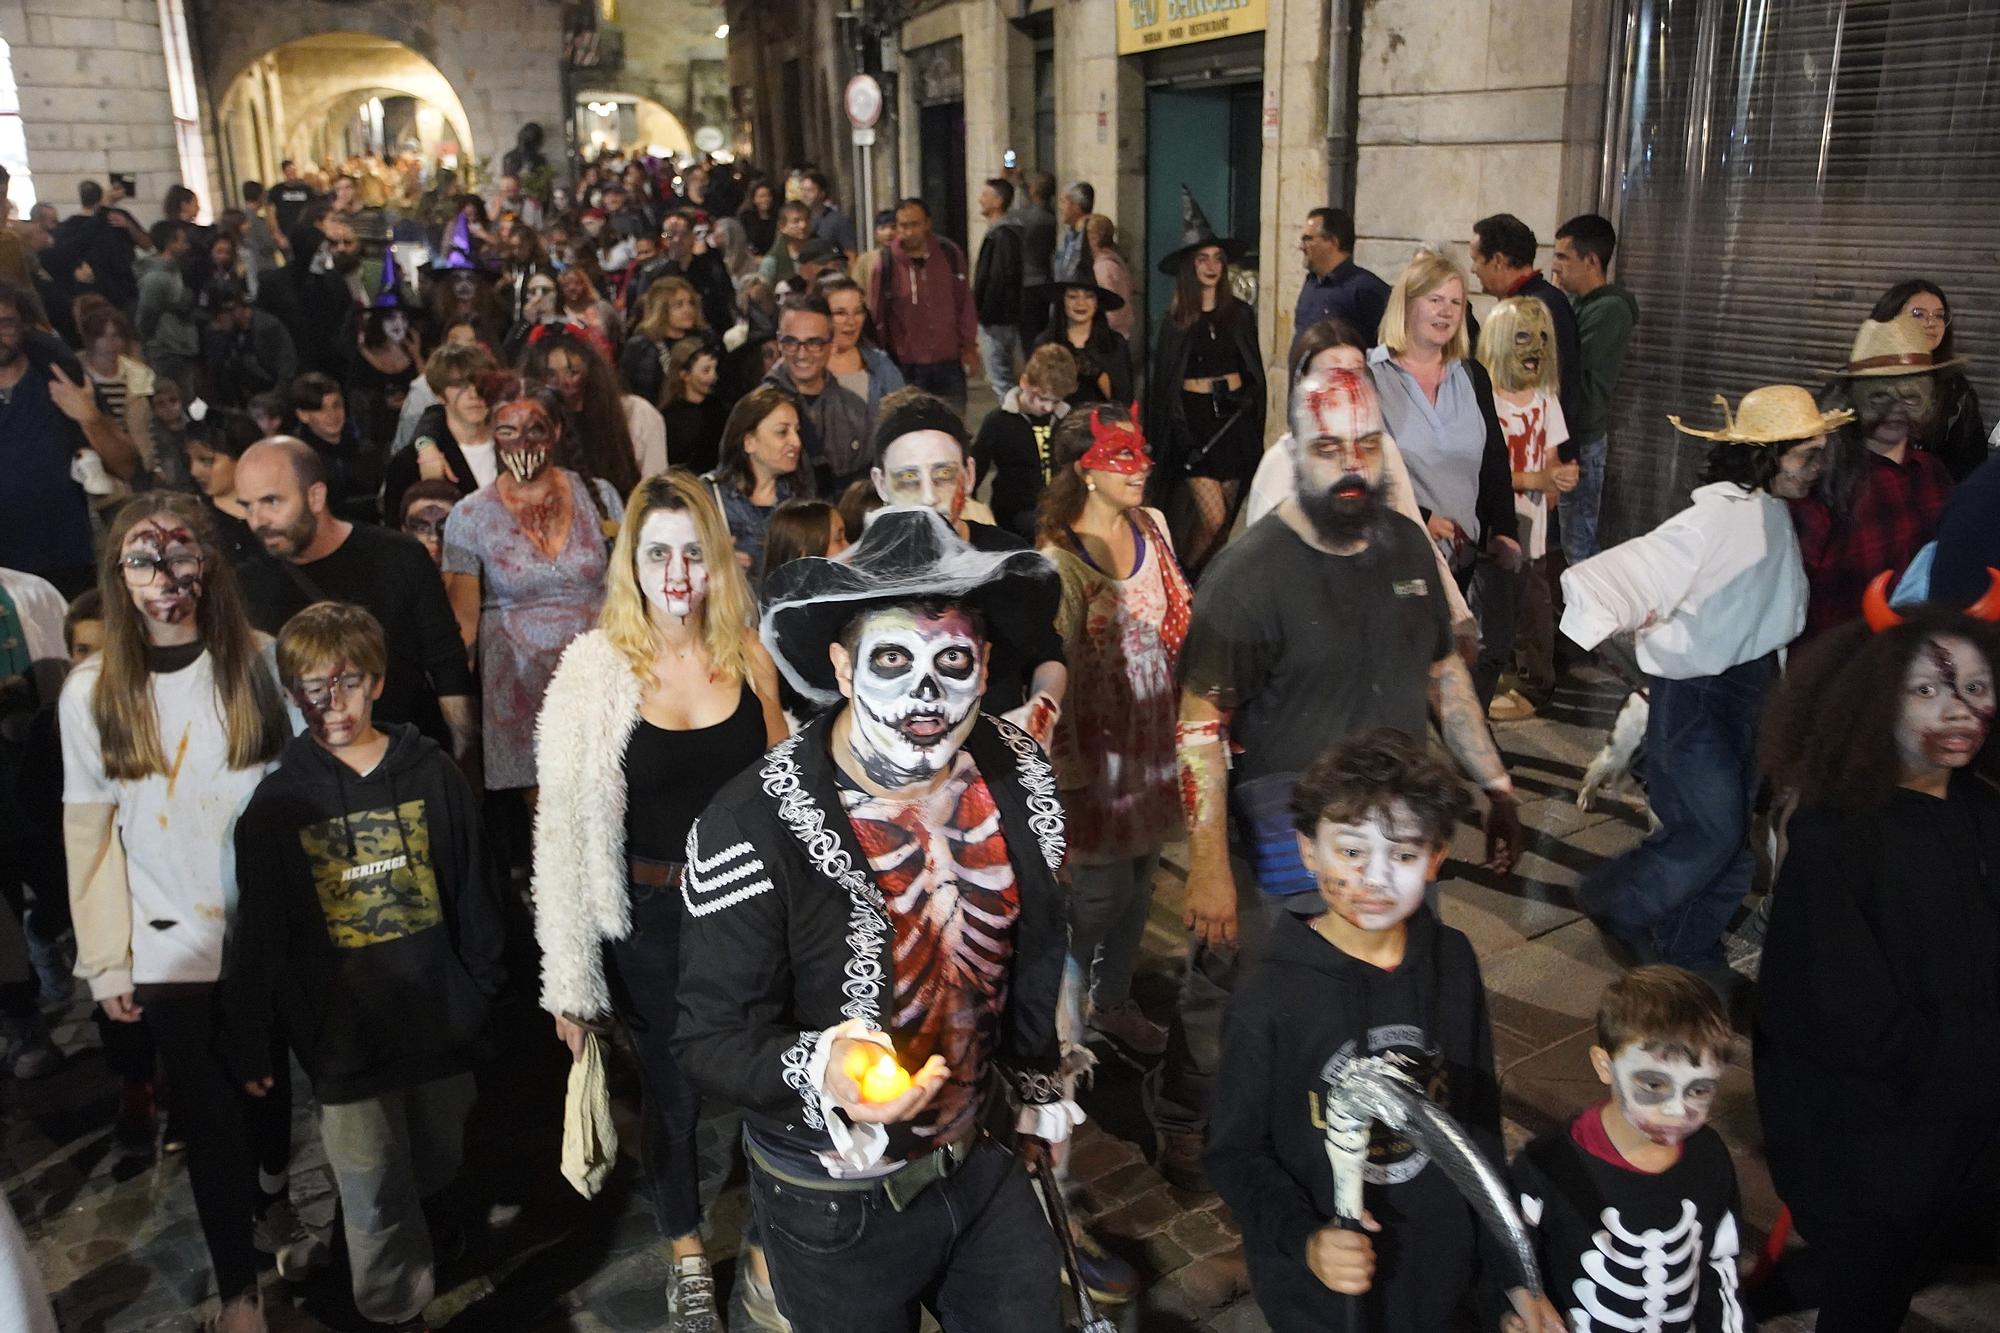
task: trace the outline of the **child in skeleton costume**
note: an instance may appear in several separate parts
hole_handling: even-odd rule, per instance
[[[1778,654],[1804,627],[1808,583],[1784,500],[1808,493],[1820,473],[1828,432],[1848,421],[1850,413],[1820,411],[1803,387],[1765,386],[1746,394],[1732,419],[1725,403],[1722,429],[1699,430],[1668,418],[1680,432],[1715,442],[1691,505],[1652,531],[1571,567],[1563,575],[1563,633],[1587,650],[1616,633],[1634,633],[1637,659],[1649,682],[1648,797],[1661,825],[1643,843],[1589,874],[1578,889],[1578,900],[1596,924],[1644,962],[1666,962],[1696,970],[1718,985],[1730,982],[1720,946],[1724,927],[1749,890],[1753,862],[1746,835],[1757,787],[1756,738],[1764,697],[1778,673]]]
[[[915,1331],[924,1306],[950,1331],[1059,1328],[1056,1246],[1018,1159],[985,1129],[1002,1079],[1010,1086],[1018,1153],[1040,1155],[1081,1117],[1060,1094],[1057,1007],[1066,951],[1065,905],[1058,881],[1064,826],[1050,763],[1025,731],[978,710],[990,644],[1052,618],[1059,588],[1041,554],[972,551],[927,507],[880,510],[840,561],[809,557],[781,567],[767,584],[762,633],[782,672],[804,696],[835,706],[722,789],[689,836],[676,1052],[689,1076],[708,1093],[744,1108],[753,1202],[780,1301],[799,1333]]]
[[[1592,1065],[1611,1098],[1582,1112],[1566,1127],[1535,1140],[1516,1158],[1512,1170],[1522,1215],[1538,1233],[1537,1247],[1552,1299],[1569,1320],[1572,1333],[1741,1333],[1748,1326],[1738,1294],[1739,1194],[1728,1148],[1706,1123],[1714,1106],[1734,1039],[1726,1016],[1707,983],[1682,969],[1651,965],[1627,973],[1607,989],[1600,1003]]]
[[[1570,437],[1557,392],[1559,381],[1554,329],[1546,305],[1534,297],[1513,297],[1499,303],[1480,329],[1478,355],[1493,381],[1496,414],[1509,449],[1519,542],[1526,562],[1517,589],[1515,636],[1516,660],[1521,685],[1535,695],[1554,688],[1553,604],[1546,561],[1550,527],[1558,496],[1576,485],[1580,468],[1560,461],[1557,451]],[[1531,715],[1533,706],[1520,692],[1511,692],[1492,707],[1496,721]]]
[[[1475,1327],[1474,1286],[1510,1287],[1536,1330],[1559,1328],[1552,1311],[1517,1287],[1517,1272],[1444,1169],[1409,1137],[1378,1125],[1365,1151],[1363,1232],[1337,1225],[1340,1201],[1330,1151],[1328,1099],[1350,1062],[1379,1057],[1424,1087],[1493,1162],[1500,1158],[1500,1113],[1490,1025],[1478,961],[1466,936],[1440,922],[1424,902],[1467,801],[1460,781],[1408,734],[1386,726],[1361,733],[1329,749],[1299,778],[1290,804],[1298,852],[1316,882],[1321,911],[1313,916],[1277,913],[1260,966],[1239,983],[1228,1010],[1209,1128],[1206,1168],[1240,1226],[1254,1294],[1275,1333],[1347,1328],[1348,1297],[1362,1296],[1368,1329],[1437,1331]]]
[[[1769,716],[1765,760],[1775,785],[1797,796],[1762,962],[1754,1039],[1756,1094],[1772,1179],[1807,1245],[1787,1252],[1774,1280],[1758,1290],[1758,1314],[1817,1304],[1820,1333],[1887,1333],[1901,1326],[1913,1295],[1941,1265],[1958,1257],[1990,1265],[2000,1213],[2000,797],[1994,786],[1995,666],[2000,663],[2000,573],[1989,572],[1994,587],[1965,613],[1929,605],[1900,615],[1886,606],[1886,571],[1864,597],[1864,619],[1828,632],[1795,662]]]

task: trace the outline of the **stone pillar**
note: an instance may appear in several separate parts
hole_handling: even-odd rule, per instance
[[[1114,221],[1120,251],[1126,256],[1133,276],[1135,302],[1143,310],[1147,283],[1145,210],[1146,164],[1145,88],[1139,59],[1122,59],[1117,55],[1115,13],[1111,4],[1070,4],[1055,9],[1057,151],[1060,164],[1059,185],[1074,179],[1090,181],[1096,192],[1096,209]]]
[[[76,207],[78,182],[88,178],[104,184],[112,170],[136,174],[135,198],[126,206],[146,225],[157,219],[165,190],[182,179],[158,8],[154,0],[18,0],[0,10],[0,32],[10,46],[29,163],[39,199],[51,201],[67,213]],[[214,209],[212,181],[189,182]]]
[[[1284,0],[1269,7],[1264,59],[1264,97],[1260,135],[1262,147],[1259,253],[1259,337],[1266,363],[1266,381],[1270,391],[1271,421],[1284,421],[1289,349],[1295,332],[1293,314],[1305,274],[1296,239],[1307,211],[1328,204],[1327,73],[1329,64],[1326,7],[1320,0]],[[1270,124],[1273,107],[1277,113],[1277,126]]]
[[[1589,155],[1588,136],[1566,125],[1573,7],[1592,0],[1377,0],[1368,7],[1362,36],[1356,201],[1357,261],[1393,282],[1419,241],[1444,242],[1463,264],[1474,220],[1489,214],[1510,211],[1534,229],[1542,247],[1538,261],[1546,268],[1556,225],[1591,200],[1565,196],[1565,140],[1574,159]],[[1568,193],[1575,197],[1587,172],[1569,175]],[[1591,119],[1579,102],[1578,121]]]

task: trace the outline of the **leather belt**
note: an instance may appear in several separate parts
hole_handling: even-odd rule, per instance
[[[685,863],[674,861],[661,861],[635,856],[628,856],[628,879],[631,884],[658,889],[679,889],[684,876]]]

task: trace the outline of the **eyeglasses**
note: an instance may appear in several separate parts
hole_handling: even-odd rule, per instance
[[[1952,321],[1950,316],[1941,311],[1934,312],[1923,308],[1913,307],[1907,311],[1908,316],[1927,326],[1949,327]]]
[[[156,582],[161,571],[165,570],[171,582],[179,583],[199,576],[204,566],[204,557],[198,553],[160,557],[137,554],[122,556],[119,562],[125,582],[130,587],[148,587]]]
[[[790,352],[804,349],[821,350],[830,346],[831,340],[828,336],[802,339],[791,336],[781,336],[776,341],[782,351]]]
[[[346,672],[334,677],[301,679],[293,682],[293,690],[303,704],[322,709],[330,703],[333,692],[337,689],[343,698],[351,697],[363,689],[372,679],[372,673]]]

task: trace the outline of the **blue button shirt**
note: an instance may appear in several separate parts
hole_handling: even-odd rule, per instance
[[[1296,304],[1293,349],[1295,353],[1298,338],[1316,322],[1337,317],[1353,325],[1371,347],[1375,344],[1390,289],[1377,275],[1356,265],[1350,257],[1324,276],[1308,275]]]

